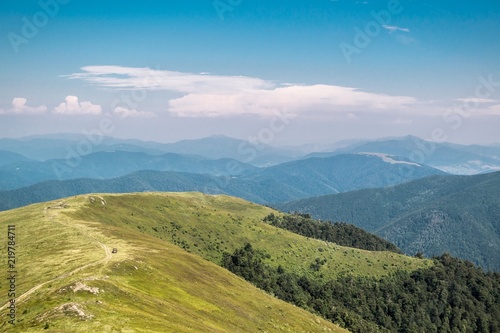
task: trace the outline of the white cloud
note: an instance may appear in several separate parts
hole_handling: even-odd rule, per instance
[[[72,79],[82,79],[100,86],[120,89],[125,90],[166,90],[183,93],[187,93],[196,92],[200,93],[237,92],[248,89],[264,89],[272,87],[274,85],[262,79],[240,76],[228,76],[210,75],[205,73],[199,74],[186,73],[163,70],[155,70],[148,68],[136,68],[116,66],[87,66],[81,68],[85,73],[75,73],[65,77]]]
[[[391,33],[399,31],[405,32],[409,33],[411,31],[407,28],[404,28],[396,26],[386,25],[382,25],[383,28],[387,30]]]
[[[456,99],[454,103],[449,107],[448,114],[451,109],[451,112],[458,114],[464,115],[465,117],[474,116],[483,116],[500,115],[500,106],[499,101],[493,99],[474,97],[464,98]]]
[[[121,107],[116,107],[114,110],[114,114],[115,114],[123,118],[134,117],[144,117],[149,118],[156,117],[156,113],[142,111],[138,111],[134,109],[129,109]]]
[[[300,86],[296,85],[265,90],[255,90],[232,94],[205,94],[193,93],[169,101],[169,111],[175,115],[183,117],[212,116],[222,116],[240,114],[256,114],[262,116],[271,116],[278,112],[295,115],[312,111],[339,112],[351,111],[357,108],[369,109],[373,111],[379,111],[397,108],[404,108],[406,104],[415,103],[414,99],[410,97],[368,93],[359,91],[353,88],[325,85]]]
[[[402,33],[409,33],[410,29],[392,25],[382,25],[383,28],[387,30],[390,34],[394,34],[394,37],[400,44],[408,46],[412,45],[416,43],[416,40],[412,37],[408,35]],[[396,33],[398,32],[403,32],[401,33]]]
[[[43,113],[47,111],[47,106],[43,105],[36,107],[32,107],[27,105],[27,98],[15,97],[12,102],[12,106],[10,109],[6,110],[0,109],[0,114],[39,114]]]
[[[471,98],[464,98],[458,99],[456,100],[461,102],[468,103],[481,104],[486,103],[498,103],[498,101],[493,99],[479,98],[473,97],[469,97]]]
[[[367,111],[378,111],[403,109],[417,101],[413,98],[406,96],[396,96],[365,92],[355,88],[330,85],[302,85],[286,83],[280,84],[262,79],[242,76],[226,76],[203,74],[195,74],[145,68],[132,68],[116,66],[88,66],[82,68],[83,72],[72,74],[66,77],[73,79],[81,79],[100,86],[123,90],[139,90],[170,91],[180,93],[181,97],[172,99],[168,102],[169,112],[180,117],[210,117],[252,114],[265,117],[274,115],[279,112],[291,115],[312,111],[341,112],[351,112],[355,109],[360,108]]]
[[[21,110],[25,108],[26,107],[27,99],[25,98],[21,98],[17,97],[13,99],[12,104],[13,108],[19,110]]]
[[[90,102],[86,101],[80,102],[77,96],[66,96],[65,101],[58,106],[54,108],[53,112],[57,114],[70,115],[97,115],[101,114],[102,109],[100,105],[95,105]]]

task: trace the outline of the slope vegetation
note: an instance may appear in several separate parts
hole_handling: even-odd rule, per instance
[[[125,227],[143,232],[176,244],[193,253],[219,264],[225,253],[231,253],[245,243],[251,243],[256,249],[264,251],[272,257],[268,263],[275,267],[281,266],[288,267],[297,273],[304,274],[318,279],[335,277],[344,274],[351,274],[381,277],[397,270],[412,270],[428,266],[430,262],[385,251],[375,252],[346,247],[320,240],[305,237],[273,226],[262,220],[271,213],[280,214],[274,210],[236,198],[222,195],[212,196],[199,193],[150,193],[148,194],[102,195],[107,203],[104,207],[96,203],[87,205],[73,214],[74,218],[90,221],[95,221],[117,227]],[[324,262],[319,270],[310,269],[318,259]]]
[[[307,199],[276,206],[286,211],[300,211],[325,220],[342,221],[354,224],[389,240],[408,253],[422,252],[427,255],[439,255],[446,252],[471,261],[489,270],[500,270],[500,190],[500,172],[470,176],[437,176],[419,180],[386,189],[369,189],[340,194]]]
[[[16,326],[9,324],[7,314],[0,324],[0,332],[231,332],[347,332],[333,324],[264,293],[220,267],[159,238],[148,235],[135,227],[126,228],[126,217],[138,214],[137,207],[130,207],[125,215],[111,216],[122,208],[115,200],[121,197],[80,196],[59,201],[34,205],[0,213],[0,225],[5,232],[8,225],[15,225],[16,259]],[[108,212],[110,220],[104,223],[87,215],[85,219],[75,218],[83,213],[88,214],[93,211]],[[160,204],[168,195],[143,195],[142,202],[152,202],[154,206]],[[3,303],[7,303],[8,290],[11,286],[6,279],[2,279],[0,287]],[[130,204],[140,199],[136,196],[125,196]],[[185,195],[186,200],[198,200],[199,196]],[[0,310],[4,314],[11,312],[5,304]],[[118,248],[118,253],[111,253],[111,248]],[[234,215],[240,208],[235,205]]]

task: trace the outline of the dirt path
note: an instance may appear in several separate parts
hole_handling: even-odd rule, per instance
[[[105,257],[101,260],[89,263],[77,268],[70,272],[39,284],[30,289],[16,298],[16,304],[24,300],[33,293],[45,285],[72,275],[91,266],[103,264],[107,263],[111,259],[112,255],[111,249],[106,245],[88,234],[89,233],[83,232],[90,238],[95,242],[99,244],[103,249],[105,253]],[[47,213],[47,206],[44,210],[44,214],[50,219],[48,220],[55,221],[54,216],[52,215],[49,216]],[[0,311],[1,311],[9,306],[10,302],[8,302],[0,307]],[[68,225],[59,221],[55,222],[63,224],[67,226]],[[81,232],[83,228],[78,228]]]

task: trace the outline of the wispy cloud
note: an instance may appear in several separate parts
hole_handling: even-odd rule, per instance
[[[461,102],[468,103],[481,104],[490,103],[498,103],[498,101],[493,99],[479,98],[474,97],[471,97],[467,98],[461,98],[456,100]]]
[[[500,115],[500,105],[498,100],[486,98],[472,97],[465,98],[459,98],[454,101],[458,101],[453,104],[453,110],[456,112],[460,112],[466,115],[475,116],[495,116]]]
[[[399,31],[409,33],[411,29],[399,27],[398,26],[386,25],[382,25],[382,27],[391,33]]]
[[[227,76],[211,75],[206,73],[198,74],[186,73],[164,70],[155,70],[148,68],[136,68],[116,66],[88,66],[80,68],[85,72],[81,73],[76,73],[66,76],[71,79],[82,79],[95,84],[105,87],[109,87],[127,90],[168,90],[183,93],[190,93],[195,91],[199,93],[236,92],[251,89],[264,89],[272,87],[272,84],[264,80],[260,79],[242,76]]]
[[[180,117],[210,117],[252,114],[265,117],[272,116],[277,112],[293,115],[310,111],[341,112],[350,112],[354,109],[359,108],[375,111],[391,110],[405,108],[416,101],[413,97],[364,92],[356,88],[331,85],[320,85],[281,84],[257,78],[242,76],[228,76],[186,73],[163,70],[154,70],[147,68],[134,68],[115,66],[89,66],[81,68],[83,72],[65,76],[71,79],[81,79],[99,86],[123,90],[162,90],[180,93],[181,97],[171,99],[168,103],[168,112]]]
[[[139,111],[135,109],[130,109],[122,107],[116,107],[113,112],[116,115],[123,118],[136,117],[140,117],[149,118],[156,117],[156,114],[151,112]]]
[[[101,114],[102,110],[101,106],[92,104],[91,102],[85,101],[80,102],[78,96],[66,96],[65,101],[58,106],[54,108],[53,113],[57,114],[66,115],[97,115]]]
[[[11,108],[6,110],[2,109],[0,109],[0,114],[39,114],[44,113],[47,111],[47,107],[44,105],[33,107],[27,105],[27,99],[25,98],[19,97],[15,97],[12,102],[12,106]]]

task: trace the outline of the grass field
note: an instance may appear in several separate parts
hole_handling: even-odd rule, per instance
[[[329,278],[344,274],[351,274],[380,277],[396,270],[413,270],[433,264],[429,260],[423,260],[388,252],[374,252],[339,246],[335,244],[308,238],[274,227],[261,220],[270,213],[280,214],[270,208],[250,203],[241,199],[221,195],[210,196],[199,193],[142,193],[122,195],[104,195],[107,204],[103,205],[99,202],[89,203],[82,209],[70,215],[75,218],[101,222],[109,226],[126,227],[146,233],[173,243],[212,262],[219,263],[224,252],[232,253],[235,249],[243,246],[246,242],[250,242],[256,249],[263,250],[272,257],[267,262],[276,267],[280,265],[299,274],[304,274],[318,278]],[[325,259],[326,263],[317,271],[310,268],[316,258]]]
[[[325,253],[343,253],[335,246],[309,240],[303,249],[300,239],[260,223],[260,219],[269,209],[227,197],[210,197],[197,194],[142,194],[134,195],[81,196],[21,208],[0,213],[0,223],[4,236],[1,242],[3,271],[7,274],[7,225],[15,225],[16,286],[16,326],[7,323],[9,310],[3,305],[0,332],[191,332],[347,332],[335,325],[262,292],[243,280],[197,255],[200,254],[216,262],[221,252],[207,249],[212,244],[229,251],[245,239],[238,231],[257,236],[251,239],[261,247],[269,240],[268,231],[276,241],[282,237],[284,242],[267,246],[277,261],[299,262],[298,258],[284,259],[287,251],[294,254],[308,253],[319,246],[333,248]],[[169,228],[155,232],[151,227],[172,226],[172,222],[178,222],[181,229],[174,238],[180,240],[180,235],[187,235],[185,240],[193,255],[170,243]],[[7,279],[0,279],[0,305],[8,302],[9,285]],[[191,227],[200,230],[191,235]],[[288,243],[290,249],[278,249]],[[118,253],[111,253],[111,248],[118,248]]]

